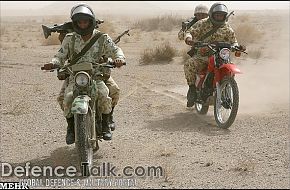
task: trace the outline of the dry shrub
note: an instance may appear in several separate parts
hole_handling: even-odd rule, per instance
[[[141,32],[138,31],[133,33],[132,32],[131,36],[134,36],[135,41],[140,41],[141,39]]]
[[[248,56],[251,58],[256,60],[255,64],[256,62],[256,65],[258,61],[261,57],[262,56],[262,52],[260,48],[258,49],[249,49],[248,52]]]
[[[98,30],[104,33],[110,34],[115,33],[114,27],[113,23],[112,23],[108,21],[103,22],[105,23],[100,24]]]
[[[167,42],[158,46],[153,49],[145,49],[139,61],[140,64],[147,64],[154,63],[162,61],[172,61],[172,59],[176,56],[176,52],[177,50],[173,47]]]
[[[58,38],[58,35],[60,34],[56,33],[52,33],[51,36],[49,36],[46,40],[43,36],[42,41],[41,45],[42,44],[44,46],[56,45],[60,45],[61,43]]]
[[[50,16],[48,17],[43,19],[43,23],[58,24],[64,24],[62,23],[67,22],[71,20],[66,17],[68,16]]]
[[[27,48],[28,47],[26,43],[25,42],[21,42],[20,44],[21,48]]]
[[[186,53],[190,50],[183,49],[185,50],[181,50],[181,52],[180,52],[183,62],[184,63],[190,59],[190,56]]]
[[[235,31],[236,37],[240,45],[241,44],[248,45],[248,44],[256,42],[261,39],[262,35],[262,32],[259,31],[257,27],[252,24],[246,23],[242,23],[244,24],[240,24],[235,27],[233,27],[234,31]]]
[[[239,15],[232,17],[229,18],[233,20],[232,22],[237,23],[245,23],[250,21],[251,19],[249,15],[245,14],[241,15]]]
[[[147,32],[150,31],[157,31],[155,30],[164,31],[171,31],[175,28],[179,27],[182,24],[180,23],[184,20],[182,18],[175,15],[165,15],[163,16],[159,16],[157,17],[144,19],[137,22],[133,25],[133,28],[137,28]]]

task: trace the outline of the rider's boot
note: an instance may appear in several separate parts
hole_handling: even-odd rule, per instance
[[[101,132],[100,134],[99,128],[100,130],[102,126],[102,122],[100,118],[99,118],[97,114],[96,113],[95,120],[95,128],[97,136],[103,135],[102,134]]]
[[[102,114],[102,125],[103,139],[106,140],[111,140],[112,138],[111,129],[110,131],[109,122],[109,115],[111,114]]]
[[[187,107],[192,107],[195,103],[197,94],[196,92],[196,88],[194,84],[190,85],[189,86],[188,92],[187,95]]]
[[[114,121],[113,120],[113,115],[114,107],[112,107],[112,110],[109,115],[109,126],[112,132],[113,131],[114,131],[116,127],[116,125]]]
[[[74,143],[75,142],[75,138],[74,123],[74,117],[70,117],[72,118],[66,118],[68,126],[67,127],[66,142],[69,145]]]

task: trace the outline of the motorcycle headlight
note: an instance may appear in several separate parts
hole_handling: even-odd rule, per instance
[[[88,85],[90,80],[90,76],[86,73],[84,72],[80,72],[76,74],[75,79],[76,84],[81,87],[84,87]]]
[[[230,50],[228,48],[224,48],[220,50],[219,55],[223,60],[228,60],[230,56]]]

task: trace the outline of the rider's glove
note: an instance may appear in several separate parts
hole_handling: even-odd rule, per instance
[[[122,59],[116,59],[114,62],[116,67],[119,68],[122,66],[124,66],[122,65],[126,62]]]
[[[43,69],[44,70],[51,70],[55,68],[55,65],[52,63],[47,63],[49,64],[44,64]]]
[[[193,45],[194,42],[193,41],[190,37],[187,37],[185,41],[186,44],[189,45]]]
[[[238,47],[241,51],[245,51],[246,50],[246,46],[244,45],[239,45]]]

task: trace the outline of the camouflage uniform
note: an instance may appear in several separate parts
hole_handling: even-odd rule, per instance
[[[199,48],[194,56],[186,62],[184,66],[185,76],[187,80],[187,83],[190,85],[195,83],[195,73],[201,71],[207,67],[208,63],[208,55],[202,53]],[[215,42],[219,41],[231,43],[233,45],[238,45],[236,37],[234,32],[230,25],[227,23],[222,26],[213,34],[205,39],[204,42]],[[212,29],[214,25],[211,22],[209,18],[208,18],[197,21],[186,33],[185,38],[185,39],[188,37],[192,37],[193,41],[198,41],[201,37]]]
[[[107,34],[103,34],[89,50],[80,58],[78,62],[88,62],[97,63],[101,58],[103,54],[113,59],[117,59],[117,58],[125,60],[125,57],[121,49],[115,45],[115,44],[112,40]],[[53,63],[58,65],[63,66],[66,60],[74,54],[72,53],[79,53],[83,48],[90,40],[84,42],[79,34],[73,32],[67,34],[64,39],[60,49],[57,53],[52,60]],[[101,81],[97,82],[98,96],[101,112],[104,114],[110,114],[112,107],[112,98],[109,97],[109,93],[114,98],[113,105],[118,101],[119,97],[119,89],[117,85],[111,77],[105,82]],[[71,105],[73,100],[72,97],[72,92],[74,84],[74,80],[72,75],[66,79],[63,84],[59,95],[57,99],[60,105],[64,112],[65,117],[71,117]],[[94,29],[93,34],[100,32],[98,30]],[[108,92],[110,88],[111,92]],[[106,83],[108,86],[107,88]]]

